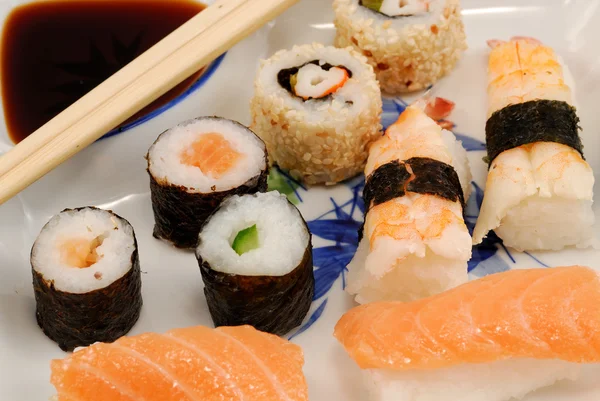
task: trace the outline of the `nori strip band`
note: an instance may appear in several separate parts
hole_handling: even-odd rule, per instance
[[[288,274],[281,276],[249,276],[224,273],[213,270],[207,262],[197,255],[199,265],[203,281],[205,286],[204,290],[205,296],[215,327],[224,326],[250,325],[261,331],[279,335],[284,335],[301,324],[309,310],[314,293],[315,282],[313,272],[312,246],[310,238],[307,248],[299,265]]]
[[[385,16],[386,18],[395,19],[406,18],[416,16],[420,16],[428,13],[424,13],[412,14],[401,15],[391,16],[374,9],[363,4],[363,0],[359,0],[359,5],[374,13]]]
[[[363,192],[363,196],[367,211],[372,207],[403,196],[408,192],[436,195],[454,202],[458,201],[464,208],[465,202],[463,191],[458,175],[452,166],[434,159],[416,157],[401,162],[397,160],[386,163],[374,171],[367,179]]]
[[[296,95],[292,89],[291,80],[292,76],[298,73],[299,69],[309,64],[313,64],[321,67],[323,70],[328,71],[332,68],[336,67],[345,69],[348,73],[349,78],[352,78],[352,71],[346,67],[341,65],[335,66],[328,63],[320,64],[319,60],[312,60],[312,61],[305,63],[298,67],[294,67],[280,70],[277,76],[278,83],[292,95],[304,101],[308,100],[303,98]],[[329,99],[332,95],[328,95],[321,98],[313,99],[314,100],[325,100]]]
[[[110,343],[127,334],[138,320],[142,308],[141,275],[137,243],[134,233],[135,250],[131,254],[131,268],[125,275],[104,288],[81,294],[64,292],[56,289],[53,282],[46,281],[42,275],[36,271],[32,265],[34,293],[36,304],[36,318],[39,326],[47,337],[56,342],[63,351],[69,352],[78,347],[91,345],[96,342],[105,342]],[[126,220],[113,213],[116,219]],[[78,208],[73,211],[78,211],[86,208]],[[65,208],[64,213],[72,210]]]
[[[504,151],[534,142],[554,142],[566,145],[576,150],[583,156],[583,146],[578,133],[579,127],[579,120],[575,108],[563,101],[549,100],[534,100],[528,102],[510,105],[493,113],[486,123],[487,162],[491,165],[494,159]]]
[[[367,177],[365,186],[363,190],[363,196],[365,207],[365,215],[373,207],[393,199],[404,196],[408,191],[423,194],[436,195],[454,202],[459,201],[463,208],[463,213],[466,206],[466,202],[459,177],[452,166],[434,159],[415,157],[402,162],[395,160],[382,165]],[[364,223],[358,229],[358,241],[363,239]],[[408,169],[407,164],[414,175],[414,179]]]

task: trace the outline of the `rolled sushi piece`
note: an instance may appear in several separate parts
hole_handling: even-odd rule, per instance
[[[204,291],[211,316],[216,326],[233,326],[249,324],[259,330],[279,335],[283,335],[300,325],[309,310],[314,290],[311,236],[307,226],[298,209],[277,191],[229,197],[207,221],[200,232],[196,254],[205,286]]]
[[[592,210],[594,178],[592,169],[584,158],[573,94],[567,83],[568,71],[554,51],[534,39],[517,37],[507,41],[491,41],[493,48],[489,56],[488,89],[489,107],[486,134],[489,168],[484,199],[473,235],[473,243],[478,245],[492,229],[503,240],[505,245],[520,250],[557,250],[569,246],[583,248],[599,244],[593,233],[595,216]]]
[[[42,229],[32,248],[31,258],[37,322],[47,337],[56,342],[62,350],[68,351],[97,342],[111,342],[128,333],[138,320],[142,306],[140,265],[136,238],[133,228],[128,221],[110,211],[89,207],[66,209],[52,218]]]
[[[389,127],[384,136],[372,145],[368,162],[365,169],[366,183],[363,193],[366,210],[366,215],[357,252],[348,266],[347,290],[360,303],[388,300],[410,301],[436,294],[467,281],[467,263],[471,256],[471,238],[463,218],[464,205],[470,194],[471,175],[466,152],[453,133],[442,128],[424,112],[432,102],[423,99],[405,109],[396,123]]]
[[[148,171],[150,178],[151,198],[155,221],[154,236],[168,241],[180,248],[195,248],[200,228],[206,219],[228,195],[267,191],[268,162],[265,144],[251,130],[237,122],[217,117],[202,117],[183,122],[161,134],[150,148],[147,155]]]
[[[111,401],[115,400],[174,401],[266,401],[308,401],[308,387],[303,373],[304,357],[300,347],[276,336],[260,332],[249,326],[210,328],[198,326],[170,330],[165,333],[146,333],[136,336],[124,337],[111,344],[99,343],[77,351],[65,358],[51,361],[51,382],[57,393],[52,401]]]
[[[382,111],[381,93],[371,66],[367,64],[366,58],[353,51],[315,44],[294,47],[290,50],[281,50],[262,63],[255,81],[255,94],[251,101],[252,128],[266,143],[272,162],[289,171],[292,176],[309,184],[334,184],[359,174],[363,168],[368,154],[367,146],[380,136],[380,118]]]
[[[429,401],[433,400],[498,401],[520,399],[530,392],[564,379],[576,380],[583,365],[600,363],[600,304],[596,301],[600,295],[600,281],[597,272],[587,267],[572,266],[541,269],[520,269],[490,275],[429,298],[410,303],[382,302],[359,306],[346,313],[335,326],[335,336],[362,370],[372,401]]]
[[[453,70],[467,47],[459,0],[333,0],[336,30],[335,45],[342,48],[351,46],[365,56],[373,67],[383,92],[393,94],[417,91],[428,87]]]

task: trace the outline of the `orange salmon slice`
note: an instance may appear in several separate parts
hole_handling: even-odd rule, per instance
[[[578,363],[600,363],[600,305],[597,301],[600,297],[600,279],[597,272],[587,267],[571,266],[551,268],[515,270],[494,274],[465,284],[435,296],[410,303],[390,302],[371,303],[357,307],[345,314],[336,325],[335,336],[362,369],[379,368],[397,370],[423,370],[444,368],[466,363],[485,363],[512,358],[556,359]]]
[[[72,238],[61,242],[58,246],[63,263],[76,268],[86,268],[91,266],[100,260],[101,256],[97,254],[97,249],[102,243],[104,238],[100,236],[90,241],[82,238]]]
[[[261,332],[249,326],[210,328],[198,326],[172,330],[164,334],[150,333],[122,338],[111,344],[99,343],[83,349],[62,360],[51,361],[51,382],[57,390],[57,401],[81,400],[92,401],[138,401],[221,401],[225,400],[256,401],[270,400],[295,401],[308,401],[307,385],[302,371],[303,357],[299,347],[276,336]]]
[[[196,167],[200,169],[202,173],[216,179],[220,178],[242,159],[244,155],[232,148],[230,143],[220,133],[207,133],[200,136],[200,138],[194,142],[190,148],[181,153],[180,159],[183,164]]]

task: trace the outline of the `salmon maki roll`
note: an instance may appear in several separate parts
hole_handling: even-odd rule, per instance
[[[137,242],[133,228],[128,221],[109,211],[91,207],[75,209],[66,209],[52,218],[42,229],[31,250],[31,263],[38,324],[45,334],[65,351],[71,351],[76,347],[89,345],[99,341],[110,342],[128,333],[138,320],[142,308],[141,275]]]
[[[367,146],[380,136],[382,107],[381,92],[372,69],[363,56],[356,52],[315,43],[279,51],[266,60],[262,61],[255,80],[255,91],[251,103],[252,129],[265,141],[272,162],[289,171],[292,176],[310,185],[323,184],[332,185],[359,174],[364,167],[368,153]]]
[[[214,329],[199,326],[172,330],[164,334],[148,333],[130,337],[124,337],[111,344],[99,343],[77,351],[63,360],[51,361],[51,382],[57,390],[54,401],[138,401],[224,401],[266,401],[308,401],[307,383],[302,370],[304,362],[301,348],[272,334],[262,333],[249,326],[225,327]]]
[[[600,279],[597,272],[587,267],[571,266],[554,268],[516,270],[490,275],[429,298],[410,303],[384,302],[359,306],[346,313],[335,326],[335,336],[363,371],[373,401],[429,401],[433,400],[502,401],[522,397],[533,390],[553,384],[557,380],[577,378],[582,364],[600,363]]]
[[[363,194],[366,210],[366,215],[357,252],[348,267],[347,291],[355,296],[356,302],[363,303],[384,300],[410,301],[438,293],[467,281],[467,263],[471,255],[471,238],[463,218],[463,209],[470,192],[471,175],[466,152],[453,133],[440,127],[428,114],[450,113],[454,104],[440,98],[431,101],[424,99],[407,108],[381,138],[372,145],[365,170],[366,182]]]
[[[533,39],[516,37],[507,42],[491,41],[492,50],[489,57],[488,80],[488,95],[489,103],[486,134],[489,168],[484,199],[473,235],[473,244],[479,244],[492,229],[503,240],[505,245],[520,250],[558,250],[569,246],[586,247],[599,245],[593,231],[595,216],[592,210],[594,178],[593,170],[584,158],[582,141],[579,135],[579,119],[576,112],[573,91],[568,82],[570,77],[567,70],[553,49]]]
[[[266,191],[268,170],[266,148],[264,143],[248,128],[236,122],[216,117],[204,117],[184,122],[162,133],[148,151],[147,158],[150,180],[151,198],[155,221],[154,236],[165,240],[180,248],[195,248],[200,228],[208,216],[218,207],[222,200],[231,195]]]

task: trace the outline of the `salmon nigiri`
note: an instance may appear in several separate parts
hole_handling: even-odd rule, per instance
[[[573,266],[542,269],[518,270],[495,274],[465,284],[435,296],[410,303],[382,302],[359,306],[346,313],[336,325],[335,336],[365,373],[374,400],[389,401],[459,400],[464,401],[501,401],[523,396],[531,391],[563,379],[576,379],[582,363],[600,363],[600,279],[597,272],[587,267]]]
[[[296,401],[308,400],[307,387],[302,371],[303,357],[301,348],[274,335],[261,332],[249,326],[210,328],[199,326],[172,330],[164,334],[150,333],[129,337],[124,337],[111,344],[99,343],[83,349],[62,360],[54,360],[51,364],[51,381],[57,391],[56,401],[124,401],[143,400],[147,401],[274,400]]]

